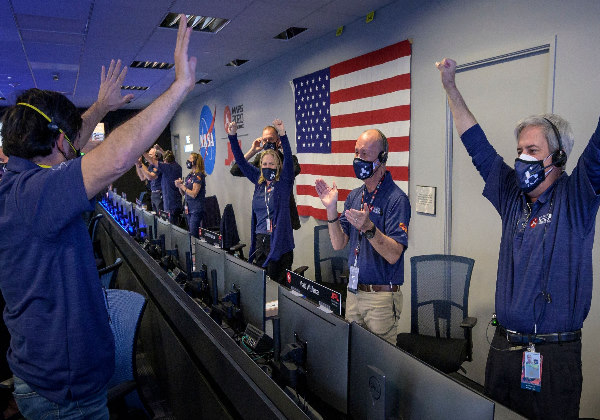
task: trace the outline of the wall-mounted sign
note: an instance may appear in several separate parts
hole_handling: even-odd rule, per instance
[[[416,211],[419,213],[429,214],[436,215],[436,187],[426,186],[416,186]]]

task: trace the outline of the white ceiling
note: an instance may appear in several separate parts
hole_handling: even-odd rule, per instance
[[[192,14],[231,19],[229,23],[216,34],[192,32],[189,54],[198,57],[196,79],[212,79],[208,85],[197,85],[191,96],[195,96],[212,89],[237,76],[256,69],[281,55],[323,36],[334,36],[337,27],[365,18],[366,14],[393,2],[393,0],[84,0],[0,0],[0,98],[0,106],[13,105],[19,91],[34,87],[62,92],[79,107],[88,107],[95,101],[99,84],[101,66],[109,63],[111,58],[119,58],[128,66],[134,60],[168,62],[172,64],[176,30],[157,27],[168,12]],[[174,70],[133,69],[129,69],[124,85],[149,86],[147,91],[134,91],[135,98],[126,108],[144,108],[164,91],[173,80]],[[273,37],[291,26],[309,28],[292,40],[278,40]],[[250,60],[240,67],[225,67],[233,58]],[[53,80],[53,74],[58,74],[58,81]]]

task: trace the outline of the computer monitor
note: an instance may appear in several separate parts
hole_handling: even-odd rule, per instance
[[[178,260],[177,267],[187,273],[191,270],[191,238],[190,233],[186,230],[176,226],[172,225],[171,239],[172,249],[177,248]],[[188,259],[190,262],[190,267],[188,267]]]
[[[282,350],[286,344],[295,343],[295,333],[300,340],[306,342],[306,355],[307,387],[312,395],[341,413],[347,414],[349,343],[350,326],[344,319],[332,313],[324,313],[318,306],[284,287],[280,286],[278,298],[278,313],[280,328],[280,341]]]
[[[200,270],[203,264],[207,266],[207,278],[211,295],[211,296],[216,295],[221,297],[225,295],[224,277],[225,275],[225,255],[226,251],[209,244],[197,238],[192,238],[193,245],[195,252],[195,267],[196,271]],[[216,276],[217,288],[216,293],[213,289],[213,276]]]
[[[163,253],[167,250],[173,249],[172,240],[172,226],[169,222],[164,220],[157,217],[156,220],[156,234],[155,236],[158,240],[163,234],[165,239]]]
[[[421,418],[425,419],[442,418],[479,419],[493,419],[495,406],[493,401],[438,371],[355,323],[351,324],[350,366],[348,408],[349,417],[354,419],[377,418]]]
[[[265,309],[266,299],[265,295],[266,285],[266,273],[263,268],[256,266],[230,254],[225,253],[225,262],[224,291],[226,295],[229,292],[234,284],[240,289],[240,304],[245,322],[259,328],[263,331],[265,330]]]
[[[146,210],[138,210],[139,220],[139,227],[150,227],[152,234],[147,239],[156,239],[156,219],[154,215],[150,212]]]

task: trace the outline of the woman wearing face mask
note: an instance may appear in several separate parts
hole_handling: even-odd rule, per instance
[[[191,153],[186,162],[186,167],[191,170],[184,181],[180,178],[175,181],[175,185],[185,197],[185,207],[184,209],[187,219],[189,230],[192,236],[199,237],[199,229],[202,219],[204,211],[204,203],[206,191],[206,175],[204,161],[201,155],[197,153]]]
[[[260,167],[256,168],[245,160],[237,139],[237,124],[233,122],[229,124],[228,131],[231,148],[237,163],[245,176],[255,185],[252,203],[251,242],[249,261],[266,268],[268,276],[279,283],[283,283],[286,269],[292,269],[294,243],[289,208],[289,199],[293,184],[294,178],[292,153],[282,120],[276,119],[273,124],[279,134],[284,154],[283,166],[275,150],[265,150],[261,157]]]

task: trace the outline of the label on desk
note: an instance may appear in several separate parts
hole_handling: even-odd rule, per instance
[[[220,234],[206,229],[200,228],[199,231],[199,238],[212,245],[219,248],[222,248],[222,237]]]
[[[286,281],[288,287],[301,293],[307,298],[320,306],[330,310],[337,315],[341,316],[341,312],[342,308],[341,303],[341,294],[320,284],[312,281],[292,271],[287,270]]]

